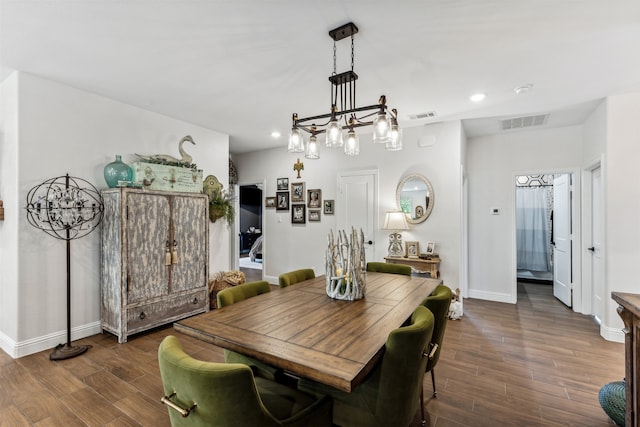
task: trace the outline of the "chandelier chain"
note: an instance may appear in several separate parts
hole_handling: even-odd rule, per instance
[[[331,75],[337,75],[337,58],[336,52],[337,52],[336,46],[336,42],[334,39],[333,46],[333,74]]]
[[[352,33],[351,38],[351,70],[353,73],[354,69],[355,56],[354,45],[354,37]],[[335,61],[334,63],[334,72],[335,70]],[[335,40],[334,42],[334,47],[335,45]],[[335,56],[335,51],[334,54]]]

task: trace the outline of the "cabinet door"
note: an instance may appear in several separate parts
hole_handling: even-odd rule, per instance
[[[165,265],[166,246],[170,239],[170,216],[169,197],[160,195],[150,194],[129,193],[127,198],[126,225],[126,260],[128,279],[128,300],[129,304],[143,301],[168,294],[170,266]]]
[[[206,269],[206,251],[207,245],[205,228],[207,224],[206,199],[186,196],[174,196],[172,217],[173,225],[173,239],[176,244],[176,249],[178,256],[178,263],[172,266],[171,281],[171,292],[175,292],[207,286]]]

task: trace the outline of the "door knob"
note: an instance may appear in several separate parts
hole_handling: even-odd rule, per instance
[[[586,249],[590,251],[592,252],[595,252],[595,247],[590,247]]]
[[[366,242],[368,243],[366,244],[373,245],[373,241],[371,240],[370,240]]]

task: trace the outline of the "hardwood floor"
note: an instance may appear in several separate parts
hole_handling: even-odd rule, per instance
[[[599,406],[597,395],[601,385],[624,377],[624,349],[622,344],[607,342],[599,336],[598,327],[589,317],[574,313],[553,298],[550,286],[519,284],[518,305],[468,299],[464,301],[464,318],[448,323],[440,361],[436,367],[437,398],[429,398],[432,389],[430,375],[426,375],[424,382],[426,408],[431,426],[604,426],[613,425]],[[111,334],[96,335],[73,343],[93,345],[87,353],[72,359],[56,362],[48,361],[50,350],[15,360],[0,351],[0,384],[4,385],[0,398],[0,426],[169,426],[167,409],[158,402],[162,392],[156,354],[159,343],[168,334],[176,334],[170,325],[132,338],[121,346]],[[219,362],[223,360],[221,349],[179,334],[187,352],[197,358]],[[420,426],[418,415],[411,426]]]

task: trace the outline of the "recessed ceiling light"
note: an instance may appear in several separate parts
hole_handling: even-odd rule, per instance
[[[275,139],[280,138],[281,134],[279,131],[274,131],[271,133],[271,137]]]
[[[519,86],[513,89],[516,94],[520,94],[525,93],[531,90],[533,86],[533,84],[526,84],[524,85]]]
[[[470,100],[473,102],[479,102],[483,101],[486,97],[486,94],[482,93],[477,93],[470,96]]]

